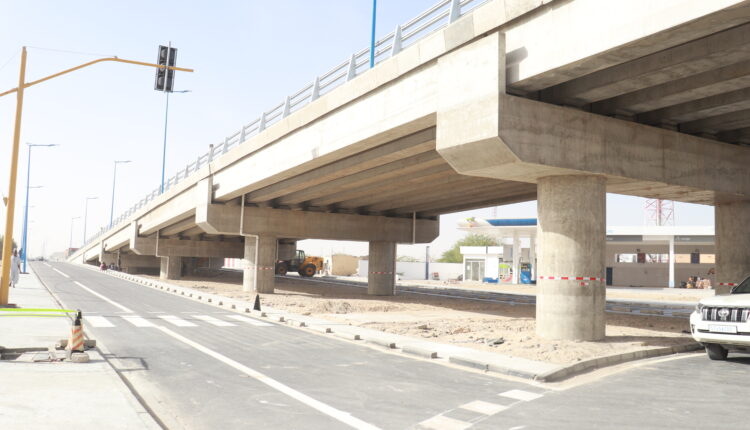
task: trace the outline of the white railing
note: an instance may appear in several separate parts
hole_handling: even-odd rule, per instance
[[[370,46],[356,53],[329,71],[317,77],[310,83],[298,91],[286,97],[284,101],[263,112],[260,117],[255,119],[217,144],[209,146],[209,150],[165,181],[164,188],[165,192],[216,158],[226,153],[231,149],[263,131],[268,127],[295,112],[325,94],[369,69]],[[375,43],[375,65],[391,57],[432,33],[445,27],[467,13],[490,0],[441,0],[432,7],[408,22],[399,26],[393,31]],[[160,195],[160,187],[158,187],[115,219],[110,228],[126,220],[138,210]],[[86,245],[95,240],[108,229],[103,227],[98,233],[87,239]]]

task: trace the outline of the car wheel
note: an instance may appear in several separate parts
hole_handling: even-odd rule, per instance
[[[705,348],[709,358],[712,360],[725,360],[728,354],[728,350],[718,344],[707,344]]]
[[[301,269],[300,274],[304,277],[311,277],[315,275],[316,271],[316,267],[312,264],[307,264]]]
[[[283,276],[287,274],[287,267],[285,263],[277,263],[275,270],[275,272],[278,276],[279,275]]]

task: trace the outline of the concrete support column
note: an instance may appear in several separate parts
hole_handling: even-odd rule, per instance
[[[536,331],[539,336],[551,339],[578,340],[599,340],[605,337],[605,281],[575,280],[575,277],[589,277],[604,278],[605,260],[606,220],[605,178],[593,176],[558,176],[541,178],[538,182],[538,237],[540,244],[538,259],[539,264],[536,312]],[[560,277],[570,277],[574,279],[561,280]]]
[[[182,260],[182,265],[183,269],[182,271],[184,276],[194,276],[196,272],[197,267],[197,263],[195,258],[191,257],[183,257]]]
[[[368,295],[394,295],[395,279],[396,253],[396,242],[374,241],[369,241],[369,247],[368,276]]]
[[[512,284],[520,284],[520,269],[521,249],[520,240],[518,232],[516,231],[513,236],[512,261],[512,269],[513,273],[512,278]]]
[[[743,281],[750,273],[750,201],[740,201],[736,202],[716,204],[715,209],[716,272],[716,294],[727,294],[731,289],[733,284],[737,284]]]
[[[530,277],[532,281],[536,280],[537,267],[536,258],[536,239],[533,233],[530,237],[529,259],[531,264],[531,270]]]
[[[675,243],[675,239],[673,234],[669,241],[669,271],[668,288],[675,288],[675,247],[674,249]]]
[[[263,235],[258,236],[246,236],[245,239],[243,263],[243,291],[255,291],[259,293],[273,294],[275,289],[275,265],[277,258],[277,239],[275,236]]]
[[[175,280],[181,278],[182,264],[182,257],[161,257],[160,272],[160,279],[168,279]]]

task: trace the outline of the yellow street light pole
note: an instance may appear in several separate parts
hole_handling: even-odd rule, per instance
[[[111,61],[157,68],[164,68],[177,71],[194,72],[191,69],[160,65],[151,63],[122,59],[115,57],[98,59],[57,73],[29,83],[25,82],[27,47],[23,47],[22,52],[18,87],[1,93],[0,97],[17,92],[17,102],[10,171],[9,190],[7,200],[5,233],[2,251],[2,269],[0,277],[0,307],[8,304],[10,276],[12,243],[17,173],[20,136],[24,89],[59,76],[102,62]]]
[[[0,305],[7,305],[8,301],[9,285],[10,281],[11,255],[13,239],[13,228],[16,186],[18,159],[20,136],[20,128],[22,112],[26,65],[26,47],[22,48],[18,89],[17,94],[17,101],[14,133],[13,137],[9,187],[8,200],[6,212],[6,222],[3,245],[2,258],[2,274],[0,277]]]

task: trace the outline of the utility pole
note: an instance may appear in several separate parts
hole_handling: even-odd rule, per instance
[[[375,65],[375,44],[376,30],[377,0],[373,0],[372,15],[371,41],[370,50],[370,68],[373,68]]]
[[[113,187],[111,203],[111,207],[109,227],[110,228],[112,227],[114,206],[115,192],[116,181],[117,167],[118,164],[126,164],[131,162],[131,160],[114,160]]]
[[[82,246],[86,244],[87,219],[88,205],[88,201],[98,199],[98,197],[86,197],[85,206],[84,220],[83,231],[83,239]]]
[[[27,52],[25,47],[22,47],[21,60],[19,76],[19,83],[17,93],[17,100],[14,130],[11,159],[8,200],[6,211],[6,221],[2,255],[2,271],[0,277],[0,306],[8,304],[8,296],[9,292],[12,243],[15,206],[16,185],[21,124],[24,90]]]
[[[30,173],[31,161],[32,147],[46,147],[59,146],[56,144],[33,144],[27,143],[28,148],[27,171],[26,203],[25,205],[22,244],[21,248],[23,253],[22,258],[23,261],[22,272],[26,273],[27,260],[28,256],[28,220],[29,198],[29,190],[32,188],[42,188],[40,187],[30,187]]]
[[[79,216],[75,217],[73,217],[71,218],[70,237],[69,244],[68,253],[70,253],[70,251],[73,247],[73,230],[74,220],[82,218]],[[70,255],[66,255],[66,257],[68,256]]]

